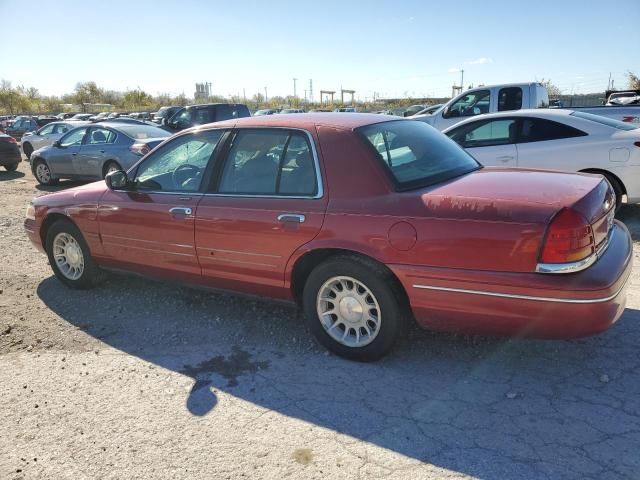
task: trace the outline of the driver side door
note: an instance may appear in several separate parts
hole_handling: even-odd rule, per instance
[[[188,280],[201,275],[201,270],[197,259],[194,242],[194,221],[196,208],[202,197],[203,180],[210,170],[209,164],[218,145],[225,134],[225,130],[207,130],[179,136],[145,158],[132,172],[132,186],[122,191],[108,190],[102,198],[98,212],[103,249],[107,262],[147,273],[171,274],[172,278]]]
[[[80,150],[84,138],[87,131],[87,127],[80,127],[71,131],[60,139],[58,146],[52,145],[50,152],[46,159],[52,173],[56,177],[72,177],[82,174],[74,169],[74,159]]]

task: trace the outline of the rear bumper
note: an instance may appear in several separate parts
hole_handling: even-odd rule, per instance
[[[605,330],[618,320],[625,308],[627,281],[631,272],[633,254],[631,237],[623,224],[616,222],[612,232],[609,247],[599,260],[586,270],[572,274],[510,273],[427,268],[402,265],[390,265],[407,292],[415,318],[420,325],[431,330],[489,335],[518,336],[541,338],[572,338],[596,334]]]

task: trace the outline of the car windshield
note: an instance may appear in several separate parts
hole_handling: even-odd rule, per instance
[[[570,115],[580,118],[594,122],[614,128],[621,130],[628,130],[626,131],[634,130],[640,128],[637,124],[627,123],[606,117],[598,115],[588,113],[584,112],[575,111]]]
[[[391,174],[398,188],[402,190],[417,188],[445,181],[481,168],[481,165],[454,142],[430,126],[422,122],[401,120],[373,124],[357,130],[373,148],[379,158]]]
[[[154,126],[142,124],[121,124],[116,128],[120,131],[133,139],[140,140],[152,138],[164,138],[170,136],[170,133],[160,128]]]

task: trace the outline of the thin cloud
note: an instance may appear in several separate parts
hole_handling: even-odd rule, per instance
[[[488,64],[493,63],[493,62],[492,58],[484,57],[480,57],[478,58],[470,61],[466,61],[465,64],[468,65],[477,65]]]

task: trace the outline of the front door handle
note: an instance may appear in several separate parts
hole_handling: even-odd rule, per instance
[[[169,210],[169,212],[173,215],[191,215],[192,213],[192,209],[187,207],[174,207]]]
[[[302,223],[306,220],[305,215],[300,214],[284,213],[279,215],[278,216],[277,218],[279,222],[287,222]]]
[[[499,160],[503,162],[507,162],[513,160],[514,158],[514,156],[506,155],[507,156],[503,156],[497,157],[497,160]]]

